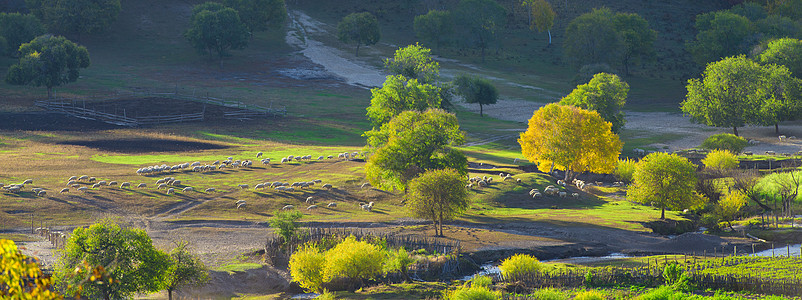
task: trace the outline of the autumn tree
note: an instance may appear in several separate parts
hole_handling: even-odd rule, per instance
[[[685,158],[674,154],[657,152],[648,155],[637,163],[632,183],[627,192],[627,197],[641,203],[653,205],[661,209],[661,219],[665,219],[665,209],[677,210],[689,208],[700,204],[704,200],[695,192],[696,182],[696,166]]]
[[[454,33],[454,21],[450,11],[436,10],[430,10],[427,14],[416,16],[414,20],[413,27],[417,37],[425,44],[433,45],[438,50],[447,43]]]
[[[746,205],[747,201],[747,197],[741,193],[737,191],[732,191],[719,201],[714,210],[714,214],[719,220],[727,223],[731,230],[735,231],[734,230],[732,223],[738,216],[740,213],[742,208]]]
[[[47,87],[48,98],[52,97],[52,88],[76,81],[79,77],[79,70],[90,66],[89,53],[85,47],[76,44],[61,36],[42,35],[27,43],[23,44],[20,48],[20,58],[18,63],[9,67],[5,80],[8,84],[21,85],[43,86]]]
[[[337,36],[340,41],[344,43],[348,43],[352,42],[356,43],[356,56],[358,56],[360,45],[366,45],[367,46],[376,44],[380,39],[381,35],[377,18],[369,12],[364,12],[362,13],[353,13],[346,16],[338,23],[337,30]]]
[[[395,188],[406,191],[409,181],[428,170],[453,169],[464,175],[467,168],[467,159],[463,153],[454,148],[464,143],[464,132],[460,131],[458,121],[455,115],[439,109],[429,109],[423,112],[417,111],[405,111],[377,129],[372,130],[365,133],[368,138],[368,143],[365,152],[371,153],[365,166],[365,172],[368,179],[374,186],[388,189]]]
[[[600,73],[595,75],[588,83],[578,86],[568,95],[561,100],[559,104],[566,105],[573,105],[581,108],[598,112],[601,117],[606,121],[612,123],[612,131],[616,133],[620,132],[626,122],[624,114],[622,110],[626,102],[627,95],[629,90],[629,85],[620,79],[617,75],[605,73]]]
[[[442,100],[439,87],[429,84],[421,83],[416,79],[408,79],[402,75],[389,75],[381,88],[375,88],[371,90],[372,96],[370,105],[367,109],[367,115],[375,128],[377,128],[402,112],[408,110],[423,111],[429,108],[440,108]]]
[[[393,58],[384,60],[384,69],[392,74],[401,75],[408,79],[417,79],[419,83],[426,84],[435,84],[439,78],[439,72],[440,68],[439,63],[433,60],[430,54],[431,50],[417,44],[397,49]]]
[[[167,273],[168,255],[156,249],[147,233],[141,229],[125,228],[110,220],[104,220],[85,228],[79,227],[73,231],[62,250],[58,265],[55,271],[55,277],[60,284],[65,287],[70,294],[80,291],[84,296],[94,299],[116,299],[131,298],[137,293],[155,292],[164,288],[164,278]],[[95,266],[103,266],[108,272],[108,278],[102,281],[86,281],[94,274],[84,265]]]
[[[25,255],[18,249],[14,241],[6,239],[0,239],[0,277],[0,298],[5,299],[63,299],[63,297],[53,290],[53,280],[50,276],[46,276],[38,264],[36,259]]]
[[[26,6],[31,12],[52,30],[56,31],[69,33],[88,34],[96,33],[105,31],[116,20],[121,9],[120,0],[25,0]]]
[[[176,245],[169,253],[169,257],[166,274],[164,278],[165,282],[165,288],[168,293],[168,299],[172,300],[172,292],[177,289],[184,287],[202,285],[208,281],[208,270],[199,257],[190,252],[188,248],[189,243],[184,241],[179,241]]]
[[[497,31],[504,28],[506,20],[506,10],[494,0],[461,0],[458,5],[455,11],[455,20],[458,26],[463,32],[465,41],[481,49],[481,54],[483,63],[485,59],[485,51],[495,40]]]
[[[788,68],[792,75],[798,78],[802,78],[802,40],[790,38],[783,38],[769,42],[766,50],[761,53],[760,54],[757,59],[761,64],[766,65],[771,64],[782,65]]]
[[[622,143],[617,135],[611,131],[611,123],[605,121],[597,112],[586,110],[572,106],[566,106],[552,103],[538,109],[529,121],[527,130],[521,134],[518,142],[521,146],[524,157],[540,166],[541,170],[548,170],[555,167],[565,168],[565,181],[570,181],[579,173],[587,171],[602,173],[609,173],[616,167],[622,147]]]
[[[454,218],[464,211],[468,206],[468,194],[465,185],[467,177],[465,174],[452,169],[444,169],[442,170],[430,170],[413,179],[409,183],[409,192],[406,196],[406,207],[417,217],[425,218],[432,221],[435,226],[435,235],[440,236],[444,236],[443,229],[443,221],[449,220]]]
[[[252,32],[261,31],[265,31],[269,29],[277,29],[282,27],[287,17],[286,5],[284,0],[226,0],[223,2],[226,6],[236,10],[242,22],[247,25],[248,29]]]
[[[230,50],[241,50],[248,46],[248,38],[250,34],[246,25],[240,19],[239,15],[236,10],[226,7],[221,4],[214,2],[207,2],[194,6],[190,21],[190,28],[186,31],[184,35],[193,47],[201,54],[208,53],[210,57],[216,52],[222,68],[223,57],[228,56]]]
[[[5,51],[9,56],[16,57],[20,46],[24,43],[29,42],[35,38],[45,33],[44,25],[34,16],[30,14],[10,13],[0,13],[0,37],[6,39],[8,49],[0,49],[0,52]]]
[[[457,93],[463,97],[463,99],[466,103],[479,104],[480,108],[480,116],[483,116],[483,105],[491,105],[496,103],[498,99],[498,92],[496,88],[489,80],[475,76],[465,75],[459,75],[454,81]]]
[[[547,30],[549,38],[549,46],[552,42],[552,36],[550,30],[553,27],[556,14],[549,3],[544,0],[524,0],[522,5],[529,7],[529,26],[531,30],[537,29],[539,33]]]

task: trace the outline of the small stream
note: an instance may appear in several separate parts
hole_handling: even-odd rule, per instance
[[[802,244],[794,244],[796,245],[791,245],[773,248],[774,249],[769,249],[751,254],[748,256],[771,257],[786,257],[790,256],[795,257],[800,257],[800,247],[802,247]]]

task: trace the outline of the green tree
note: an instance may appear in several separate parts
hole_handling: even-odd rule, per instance
[[[435,234],[438,236],[444,236],[443,229],[443,221],[452,219],[459,215],[467,208],[469,203],[467,190],[465,184],[467,177],[464,172],[460,172],[452,169],[445,169],[441,170],[430,170],[413,179],[409,183],[409,192],[406,196],[406,207],[417,217],[425,218],[431,220],[435,226]]]
[[[704,140],[700,147],[704,149],[715,150],[726,150],[732,153],[739,153],[748,146],[748,141],[742,137],[731,134],[725,133],[710,136]]]
[[[79,46],[63,37],[47,35],[43,35],[21,46],[19,63],[10,67],[5,79],[7,83],[18,85],[47,86],[48,98],[52,98],[52,88],[58,86],[76,81],[79,76],[79,69],[86,68],[90,65],[89,53],[85,47]]]
[[[191,253],[187,248],[190,243],[183,241],[177,243],[176,247],[170,251],[166,274],[164,278],[165,282],[165,288],[168,292],[168,299],[172,300],[172,292],[179,288],[189,286],[198,286],[204,284],[209,280],[207,267],[202,262],[199,257]]]
[[[747,18],[736,14],[724,11],[720,11],[699,15],[696,19],[695,27],[699,31],[695,39],[687,44],[688,51],[692,54],[697,63],[701,65],[705,65],[711,62],[719,60],[725,57],[745,53],[751,45],[749,44],[748,39],[753,33],[752,24]]]
[[[109,220],[104,220],[85,228],[76,228],[64,246],[55,273],[56,280],[65,287],[70,294],[79,291],[88,298],[118,299],[131,298],[137,293],[155,292],[164,288],[169,256],[155,248],[146,232],[140,229],[125,228]],[[109,276],[105,280],[92,282],[85,279],[93,275],[87,268],[81,268],[86,264],[93,266],[105,266]]]
[[[802,18],[802,0],[770,0],[772,1],[767,1],[769,5],[771,13],[798,20]]]
[[[52,278],[44,274],[35,258],[28,257],[20,252],[13,240],[0,239],[0,276],[0,298],[5,299],[63,299],[63,297],[56,292],[52,291],[53,287]]]
[[[692,79],[688,81],[686,98],[681,104],[681,109],[696,121],[711,126],[733,128],[734,134],[738,135],[737,128],[749,124],[761,125],[772,124],[789,117],[781,110],[791,108],[795,102],[793,97],[787,94],[794,89],[788,89],[790,74],[786,68],[775,66],[762,66],[742,56],[729,57],[717,62],[709,64],[705,70],[702,79]]]
[[[638,162],[633,178],[633,183],[627,191],[627,197],[641,203],[654,205],[661,209],[661,219],[665,219],[665,209],[686,209],[700,204],[704,200],[695,192],[696,180],[696,166],[685,158],[674,154],[657,152],[648,155]]]
[[[529,26],[531,30],[537,29],[538,32],[547,31],[549,38],[549,46],[552,42],[552,36],[550,30],[553,27],[556,14],[549,3],[544,0],[524,0],[522,4],[525,6],[529,6]]]
[[[399,114],[404,111],[409,110],[423,111],[429,108],[441,108],[442,99],[439,87],[429,84],[422,84],[416,79],[408,79],[402,75],[389,75],[381,88],[375,88],[371,90],[372,95],[371,104],[367,109],[367,115],[375,129]]]
[[[461,0],[457,6],[455,13],[456,25],[465,32],[464,40],[469,43],[481,49],[482,62],[485,62],[485,51],[489,46],[495,42],[497,31],[504,28],[506,19],[506,10],[494,0]]]
[[[623,38],[616,30],[612,21],[614,14],[612,11],[606,8],[595,9],[591,12],[579,16],[571,21],[566,30],[564,45],[564,54],[567,60],[578,66],[597,63],[602,63],[613,64],[619,62],[625,46]]]
[[[751,2],[745,2],[732,7],[727,11],[731,13],[746,17],[748,19],[752,22],[759,21],[757,20],[765,19],[768,15],[766,8],[761,5],[757,3]]]
[[[190,28],[186,31],[184,35],[193,47],[201,54],[208,53],[211,58],[215,51],[219,57],[220,65],[222,68],[223,57],[227,56],[229,50],[241,50],[248,46],[248,38],[250,34],[246,25],[240,19],[238,13],[234,9],[225,7],[221,4],[213,2],[207,2],[195,6],[190,20]]]
[[[414,20],[413,26],[417,37],[425,44],[430,44],[435,46],[438,50],[449,41],[450,37],[454,34],[454,21],[450,11],[434,10],[430,10],[427,14],[416,16]]]
[[[529,121],[527,130],[521,134],[518,140],[525,158],[532,162],[536,162],[541,170],[549,171],[555,167],[565,168],[565,180],[570,182],[576,174],[587,171],[602,173],[609,173],[616,167],[622,147],[622,143],[617,135],[611,131],[611,123],[605,121],[597,112],[586,110],[572,106],[566,106],[552,103],[538,109]]]
[[[275,228],[277,234],[282,237],[285,243],[289,242],[292,237],[296,236],[298,227],[299,229],[300,225],[296,222],[304,216],[297,210],[292,210],[290,211],[277,211],[274,215],[274,217],[269,220],[269,226]]]
[[[365,166],[365,170],[367,177],[373,185],[385,188],[396,188],[407,191],[408,181],[428,170],[452,168],[465,175],[467,167],[467,159],[463,153],[453,148],[464,143],[464,132],[460,131],[458,121],[455,115],[439,109],[429,109],[424,112],[414,111],[405,111],[397,116],[377,130],[372,130],[365,133],[368,138],[367,152],[372,152]]]
[[[44,25],[34,16],[30,14],[10,13],[0,13],[0,36],[6,39],[8,48],[5,52],[11,56],[16,56],[18,53],[19,47],[24,43],[28,42],[45,33]]]
[[[457,93],[461,95],[466,103],[478,103],[480,106],[480,116],[483,116],[483,105],[491,105],[497,103],[498,97],[498,92],[495,86],[491,82],[486,79],[467,75],[460,75],[454,80],[456,87]]]
[[[757,59],[760,63],[766,65],[771,64],[782,65],[787,67],[794,77],[801,78],[802,76],[802,40],[789,38],[783,38],[769,42],[766,50],[761,53],[760,54]]]
[[[771,15],[763,19],[757,20],[754,24],[761,37],[761,40],[783,38],[798,38],[802,37],[802,24],[789,18],[775,15]]]
[[[282,28],[287,17],[286,5],[284,0],[225,0],[223,4],[236,10],[241,20],[248,28],[251,32],[260,31],[265,31],[269,29],[277,29]]]
[[[393,59],[384,59],[384,69],[392,74],[401,75],[408,79],[417,79],[419,83],[426,84],[435,84],[439,78],[439,71],[440,67],[438,63],[431,58],[430,54],[431,50],[416,44],[401,48],[396,51]]]
[[[337,38],[344,43],[356,42],[356,56],[358,56],[360,44],[368,46],[378,43],[381,37],[380,30],[377,18],[369,12],[365,12],[361,13],[353,13],[346,16],[338,23],[337,30]]]
[[[747,201],[747,197],[741,193],[737,191],[731,192],[725,197],[720,200],[714,211],[714,213],[718,219],[722,221],[727,222],[728,226],[734,231],[734,229],[731,222],[735,220],[740,213],[742,208],[746,205]]]
[[[559,103],[563,105],[573,105],[584,109],[596,111],[606,121],[612,123],[612,131],[616,133],[620,132],[626,122],[624,114],[622,110],[626,102],[627,95],[629,90],[629,85],[620,79],[617,75],[605,73],[600,73],[595,75],[588,83],[578,86],[568,95],[562,99]]]
[[[26,6],[31,12],[52,30],[71,33],[86,34],[98,33],[107,30],[112,23],[116,20],[121,9],[120,0],[25,0]]]
[[[340,278],[349,280],[351,285],[351,291],[356,280],[361,284],[365,280],[374,278],[381,274],[386,257],[386,253],[380,246],[371,244],[365,241],[357,241],[354,236],[349,236],[325,253],[325,262],[323,272],[323,279],[327,282]]]
[[[621,58],[625,74],[629,75],[629,67],[630,63],[646,60],[653,58],[655,54],[653,45],[657,35],[656,31],[652,30],[646,20],[637,14],[631,13],[616,13],[612,21],[616,31],[621,37],[623,41],[623,52]]]

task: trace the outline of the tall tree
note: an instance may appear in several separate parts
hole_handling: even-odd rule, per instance
[[[360,45],[366,45],[367,46],[376,44],[380,39],[381,36],[377,18],[368,12],[361,13],[353,13],[346,16],[338,23],[337,30],[337,35],[339,40],[345,43],[356,42],[356,56],[358,56]]]
[[[440,89],[436,86],[429,84],[422,84],[416,79],[408,79],[402,75],[389,75],[381,88],[375,88],[371,90],[372,96],[370,105],[367,109],[367,115],[375,128],[377,128],[391,119],[404,111],[409,110],[423,111],[429,108],[440,108],[442,101],[440,94]]]
[[[590,111],[571,106],[566,106],[552,103],[538,109],[529,121],[529,125],[526,131],[520,135],[518,142],[521,146],[524,157],[533,162],[537,162],[541,169],[549,170],[548,165],[565,169],[565,180],[569,181],[574,178],[576,174],[587,171],[602,173],[609,173],[616,167],[622,146],[618,136],[611,131],[611,124],[607,122],[595,111]]]
[[[465,34],[465,41],[470,43],[481,49],[482,61],[485,62],[485,51],[491,44],[495,42],[496,32],[504,28],[506,20],[506,10],[494,0],[461,0],[458,5],[455,11],[455,18],[459,28],[463,30]]]
[[[70,294],[81,291],[84,296],[94,299],[118,299],[131,298],[137,293],[155,292],[161,290],[164,286],[164,279],[167,271],[168,255],[155,249],[150,238],[142,229],[125,228],[109,220],[104,220],[85,228],[79,227],[74,230],[63,248],[55,274],[57,281],[64,285]],[[85,264],[92,266],[103,266],[108,272],[108,279],[101,281],[85,281],[93,275],[90,269],[83,268]]]
[[[726,222],[730,228],[733,232],[735,231],[732,225],[732,221],[734,221],[740,213],[742,208],[746,205],[747,197],[741,193],[737,191],[732,191],[725,197],[719,201],[713,213],[718,217],[719,220]]]
[[[121,9],[120,0],[25,0],[27,8],[38,18],[52,30],[62,32],[84,34],[91,34],[105,31],[116,20]]]
[[[401,48],[396,51],[393,59],[384,59],[384,69],[392,74],[401,75],[408,79],[417,79],[419,83],[426,84],[435,84],[439,78],[439,71],[440,67],[438,63],[431,58],[430,54],[431,50],[416,44]]]
[[[231,7],[237,11],[242,22],[246,24],[251,33],[258,31],[265,31],[269,29],[277,29],[282,27],[287,17],[286,5],[284,0],[225,0],[224,3],[227,7]]]
[[[547,31],[549,38],[549,45],[552,45],[552,36],[550,30],[553,27],[556,14],[549,3],[544,0],[524,0],[524,5],[529,5],[530,23],[529,25],[531,30],[537,29],[538,32]]]
[[[438,50],[449,41],[454,33],[454,21],[450,11],[434,10],[430,10],[426,15],[420,15],[415,17],[413,26],[417,37],[425,44],[434,45],[437,50]]]
[[[606,8],[594,9],[592,12],[581,15],[571,21],[566,29],[565,40],[563,45],[565,58],[577,66],[596,63],[601,63],[614,64],[619,62],[625,46],[623,38],[616,30],[612,21],[614,14],[612,11]]]
[[[661,219],[665,219],[665,209],[683,209],[693,207],[701,203],[703,199],[695,192],[696,180],[696,166],[685,158],[674,154],[657,152],[648,155],[638,162],[633,177],[633,183],[627,191],[627,197],[642,203],[655,205],[661,209]]]
[[[229,50],[241,50],[248,46],[248,38],[250,34],[246,25],[240,19],[238,13],[234,9],[225,7],[221,4],[213,2],[207,2],[195,6],[190,20],[190,28],[186,31],[184,35],[192,45],[200,54],[208,53],[211,58],[214,51],[216,52],[219,59],[220,65],[222,68],[223,57],[227,56]]]
[[[19,47],[24,43],[28,42],[45,33],[44,25],[34,16],[30,14],[10,13],[0,13],[0,36],[6,39],[8,48],[5,52],[15,58],[18,54]]]
[[[786,66],[794,77],[802,78],[802,40],[790,38],[783,38],[775,40],[769,42],[766,50],[761,53],[760,54],[757,59],[760,63],[766,65],[773,64]]]
[[[653,45],[657,35],[656,31],[652,30],[646,20],[637,14],[631,13],[616,13],[612,21],[616,31],[621,37],[623,41],[622,65],[624,65],[625,75],[629,75],[629,67],[630,63],[646,60],[653,58],[655,54]]]
[[[745,17],[730,12],[722,11],[699,15],[696,19],[695,27],[699,31],[695,40],[689,42],[686,46],[698,64],[705,65],[711,62],[716,61],[729,56],[746,53],[750,45],[748,38],[753,34],[752,23]]]
[[[372,152],[365,166],[365,172],[372,185],[384,188],[396,188],[406,191],[409,181],[425,171],[450,168],[462,174],[466,174],[467,164],[467,159],[463,153],[453,148],[464,143],[464,134],[459,128],[457,117],[440,109],[429,109],[424,112],[414,111],[405,111],[397,116],[377,130],[369,131],[365,133],[368,138],[367,152]]]
[[[452,219],[457,216],[467,208],[469,203],[467,190],[464,185],[467,178],[466,175],[451,169],[445,169],[443,170],[430,170],[413,179],[409,183],[409,192],[406,196],[406,207],[417,217],[425,218],[431,220],[435,226],[435,235],[440,236],[444,236],[443,229],[443,221]]]
[[[79,76],[79,69],[86,68],[90,65],[89,53],[85,47],[76,44],[60,36],[43,35],[21,46],[19,63],[10,67],[5,79],[7,83],[18,85],[24,85],[43,86],[47,87],[48,98],[52,98],[52,88],[58,86],[76,81]]]
[[[457,93],[461,95],[466,103],[478,103],[480,106],[480,116],[483,116],[483,106],[494,104],[498,101],[498,92],[495,86],[491,82],[486,79],[467,75],[460,75],[454,80],[456,87]]]
[[[616,133],[620,132],[626,122],[624,114],[622,110],[626,102],[627,95],[629,90],[629,85],[620,79],[617,75],[605,73],[600,73],[595,75],[587,84],[579,85],[568,95],[562,99],[559,103],[563,105],[573,105],[584,109],[596,111],[606,121],[612,124],[612,131]]]
[[[202,285],[208,281],[208,270],[199,257],[191,253],[187,248],[190,243],[183,241],[177,243],[176,247],[170,251],[166,274],[164,278],[165,282],[165,288],[168,293],[168,299],[172,300],[172,292],[177,289],[182,287]]]
[[[802,0],[771,0],[767,2],[770,8],[771,13],[798,20],[802,18]]]

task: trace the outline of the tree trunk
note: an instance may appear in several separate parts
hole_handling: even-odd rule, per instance
[[[739,136],[738,132],[737,127],[734,126],[733,128],[734,134],[735,136]]]
[[[47,89],[47,95],[48,99],[52,99],[53,98],[52,91],[52,87],[48,86]]]
[[[483,117],[483,107],[482,103],[478,103],[480,104],[480,117]]]
[[[358,57],[359,50],[360,44],[361,43],[357,43],[356,52],[356,57]]]
[[[172,300],[172,289],[167,289],[168,293],[168,300]]]
[[[661,220],[665,220],[665,209],[663,206],[661,209]]]
[[[779,134],[778,123],[776,123],[774,124],[775,128],[775,134]]]
[[[552,37],[550,32],[550,28],[549,30],[547,30],[549,38],[549,45],[553,44],[552,43]]]

